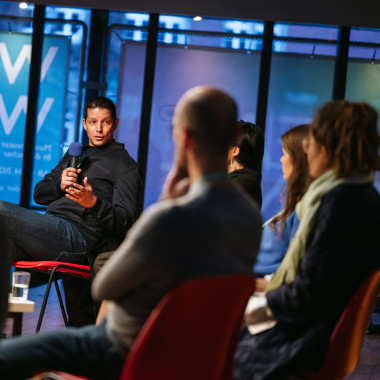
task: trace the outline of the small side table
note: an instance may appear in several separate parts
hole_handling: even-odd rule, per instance
[[[9,296],[8,303],[8,309],[7,318],[13,318],[12,335],[13,336],[21,335],[22,331],[22,320],[24,312],[33,312],[35,303],[32,301],[27,300],[22,302],[18,301],[14,301],[10,294]]]

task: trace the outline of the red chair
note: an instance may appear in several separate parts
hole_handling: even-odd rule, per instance
[[[137,338],[129,354],[120,380],[144,380],[148,379],[163,380],[211,380],[232,379],[234,355],[238,340],[245,308],[249,298],[254,291],[255,281],[254,277],[249,275],[235,275],[222,277],[202,278],[189,281],[182,284],[165,296],[151,314]]]
[[[323,365],[318,371],[305,371],[289,379],[320,380],[340,380],[351,374],[354,370],[358,362],[365,333],[367,328],[380,291],[380,269],[376,269],[360,286],[352,298],[338,321],[331,336],[328,348]]]
[[[182,283],[163,298],[152,312],[141,330],[132,347],[119,380],[232,380],[234,355],[239,337],[246,305],[255,287],[255,278],[251,275],[232,275],[230,276],[199,278]],[[77,379],[71,375],[60,372],[52,371],[65,379]],[[45,379],[41,374],[39,379]]]
[[[65,326],[68,326],[68,319],[63,302],[60,290],[57,281],[57,273],[73,276],[84,279],[89,280],[91,279],[90,267],[86,265],[75,264],[55,261],[19,261],[12,264],[15,268],[35,270],[49,275],[48,281],[36,328],[36,332],[39,332],[42,322],[50,292],[52,282],[54,282]]]

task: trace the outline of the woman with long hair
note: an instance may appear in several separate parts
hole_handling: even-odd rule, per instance
[[[285,191],[283,195],[284,201],[284,206],[282,210],[268,221],[264,225],[260,249],[254,271],[257,276],[261,277],[275,272],[280,264],[288,248],[290,241],[294,235],[299,225],[299,221],[295,211],[296,204],[300,201],[307,189],[310,183],[310,178],[308,168],[307,158],[302,146],[302,142],[308,135],[309,125],[305,124],[292,128],[282,135],[281,139],[283,156],[281,158],[283,176],[286,183]]]
[[[318,111],[312,123],[308,137],[304,144],[309,166],[309,173],[313,180],[305,194],[295,207],[300,223],[286,254],[269,286],[263,301],[249,316],[249,322],[254,325],[271,319],[270,328],[258,334],[251,334],[247,328],[243,330],[235,358],[235,380],[260,379],[284,379],[303,370],[320,368],[327,349],[331,333],[353,294],[374,269],[380,267],[380,195],[374,187],[375,171],[379,169],[379,133],[377,127],[378,113],[368,104],[340,100],[329,102]]]

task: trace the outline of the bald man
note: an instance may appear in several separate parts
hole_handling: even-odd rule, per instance
[[[111,300],[105,320],[101,325],[44,334],[34,337],[6,342],[0,350],[0,373],[7,374],[14,379],[15,374],[26,377],[31,375],[31,371],[43,368],[58,369],[97,379],[118,379],[126,356],[147,317],[165,294],[183,281],[198,277],[245,273],[251,273],[259,247],[262,221],[255,204],[228,180],[226,165],[228,149],[236,135],[237,110],[234,100],[227,94],[219,89],[207,87],[195,87],[184,94],[176,106],[173,122],[173,138],[176,152],[172,170],[168,176],[162,196],[163,200],[147,209],[128,233],[126,238],[99,273],[93,282],[92,293],[97,300]]]

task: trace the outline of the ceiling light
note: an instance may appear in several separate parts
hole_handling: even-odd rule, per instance
[[[202,16],[196,16],[192,18],[194,19],[192,20],[197,21],[201,21],[203,19]]]
[[[28,6],[29,5],[25,2],[21,2],[19,5],[19,8],[24,9],[26,9]]]

